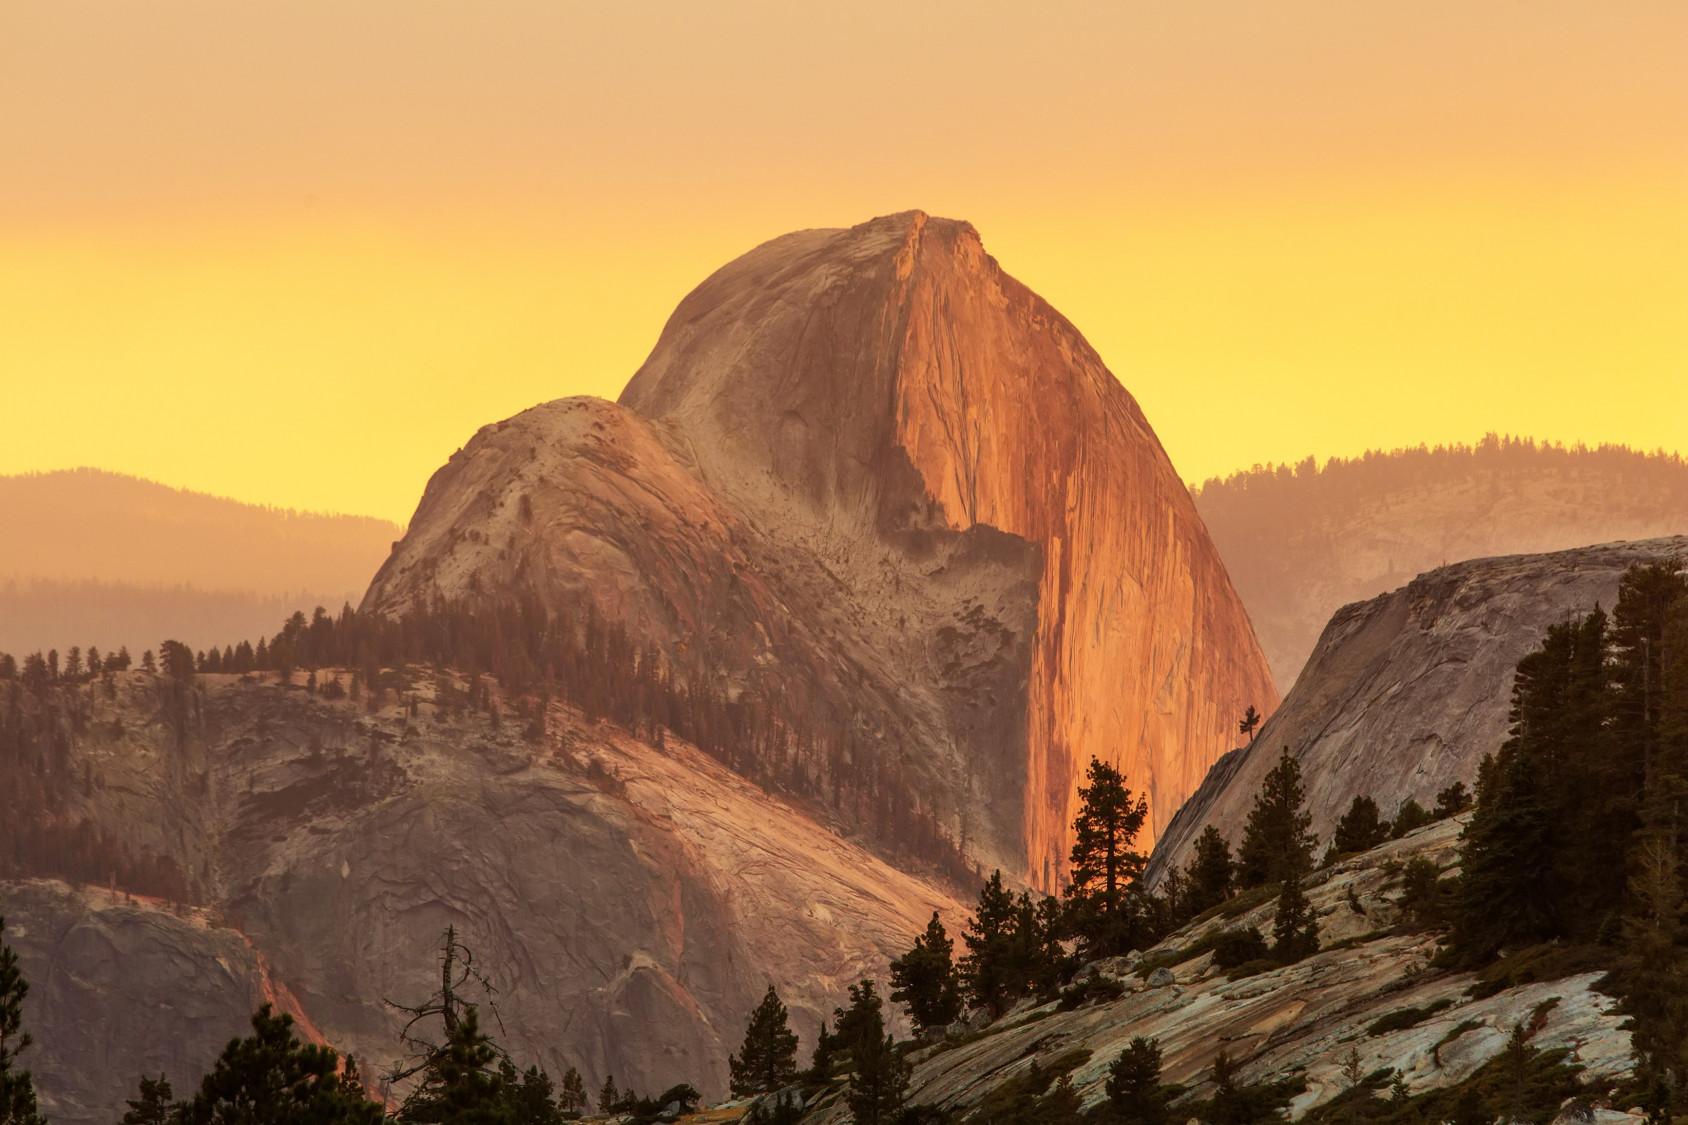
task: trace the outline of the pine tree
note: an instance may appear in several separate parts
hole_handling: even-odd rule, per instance
[[[1436,804],[1432,812],[1434,819],[1444,819],[1464,811],[1470,804],[1470,796],[1465,783],[1457,781],[1438,792]]]
[[[1016,905],[1013,895],[1003,886],[1002,873],[998,869],[982,888],[974,915],[969,920],[962,937],[969,951],[962,963],[962,981],[973,1003],[985,1009],[993,1016],[999,1016],[1019,998],[1021,982],[1015,980],[1014,949]]]
[[[904,1107],[912,1069],[898,1050],[892,1037],[882,1034],[867,1036],[853,1046],[854,1063],[847,1100],[856,1125],[892,1125]]]
[[[1319,945],[1317,915],[1302,890],[1300,874],[1292,873],[1283,882],[1279,896],[1274,924],[1274,944],[1271,955],[1281,963],[1288,964],[1300,960],[1317,951]]]
[[[1114,1120],[1124,1125],[1165,1125],[1169,1118],[1169,1103],[1171,1092],[1161,1084],[1162,1054],[1157,1040],[1139,1036],[1132,1039],[1111,1065],[1105,1089]]]
[[[1147,935],[1135,897],[1148,859],[1131,848],[1147,816],[1147,801],[1134,797],[1121,772],[1093,757],[1087,771],[1090,784],[1079,789],[1081,807],[1073,823],[1075,839],[1070,858],[1071,866],[1066,894],[1071,926],[1084,943],[1086,954],[1092,958],[1122,953],[1143,943]]]
[[[1364,795],[1355,797],[1334,830],[1331,846],[1334,855],[1354,854],[1370,850],[1389,838],[1389,826],[1383,823],[1378,806],[1373,798]]]
[[[1583,620],[1550,626],[1540,647],[1519,660],[1513,686],[1510,736],[1493,759],[1486,759],[1480,769],[1476,808],[1466,828],[1451,943],[1471,963],[1481,962],[1504,946],[1564,936],[1574,927],[1595,923],[1622,890],[1597,886],[1613,882],[1597,860],[1628,836],[1619,828],[1623,767],[1609,754],[1606,712],[1605,615],[1598,609]]]
[[[1416,799],[1408,798],[1399,805],[1392,821],[1385,826],[1391,838],[1399,839],[1424,826],[1433,822],[1436,818],[1432,813],[1424,809]]]
[[[571,1065],[564,1075],[558,1096],[559,1107],[566,1113],[581,1113],[589,1106],[589,1098],[580,1072]]]
[[[1282,881],[1292,873],[1298,874],[1309,869],[1316,838],[1310,831],[1311,817],[1304,809],[1305,798],[1299,766],[1286,747],[1279,762],[1267,776],[1246,823],[1244,838],[1238,854],[1237,883],[1244,888]]]
[[[1261,717],[1253,705],[1249,705],[1238,724],[1239,732],[1247,737],[1249,741],[1249,745],[1253,745],[1255,733],[1262,721]]]
[[[922,1029],[941,1028],[955,1021],[960,1014],[961,1002],[958,978],[953,961],[953,943],[935,910],[926,929],[907,953],[891,962],[890,979],[893,988],[889,999],[904,1004],[915,1026]]]
[[[1209,824],[1197,838],[1192,859],[1186,868],[1184,893],[1186,912],[1191,916],[1198,915],[1225,901],[1230,897],[1234,873],[1234,864],[1229,846],[1215,826]]]
[[[31,1045],[32,1039],[23,1029],[23,1005],[28,993],[28,985],[19,968],[16,953],[4,940],[4,918],[0,916],[0,1125],[45,1125],[45,1119],[39,1112],[31,1073],[19,1066],[19,1057]]]
[[[421,1075],[421,1082],[396,1117],[404,1125],[505,1125],[509,1121],[507,1084],[497,1065],[501,1054],[480,1027],[477,1008],[466,1004],[441,1049],[433,1054]]]
[[[1688,1059],[1688,952],[1682,948],[1684,896],[1675,849],[1667,838],[1656,836],[1643,841],[1631,881],[1634,906],[1624,922],[1618,974],[1625,1000],[1625,1009],[1634,1019],[1634,1043],[1642,1059],[1641,1076],[1648,1084],[1675,1093],[1673,1075],[1681,1074]]]
[[[1215,1088],[1204,1113],[1196,1114],[1209,1125],[1258,1125],[1284,1120],[1283,1111],[1292,1097],[1289,1088],[1283,1083],[1248,1085],[1239,1082],[1236,1069],[1227,1052],[1222,1050],[1214,1062],[1212,1080]]]
[[[796,1077],[797,1036],[789,1030],[787,1009],[778,996],[775,987],[770,984],[763,999],[750,1018],[739,1054],[729,1056],[732,1094],[736,1097],[771,1092],[789,1085]]]
[[[615,1083],[613,1075],[606,1075],[606,1079],[600,1089],[598,1096],[598,1109],[601,1114],[606,1114],[614,1112],[619,1108],[622,1096]]]
[[[873,979],[864,979],[858,983],[848,986],[850,1006],[835,1009],[833,1040],[834,1046],[853,1052],[862,1044],[875,1040],[883,1034],[884,1026],[882,1004]]]
[[[137,1096],[126,1101],[127,1109],[119,1125],[170,1125],[174,1111],[172,1087],[165,1075],[161,1074],[156,1080],[144,1076],[140,1078]]]
[[[829,1081],[833,1064],[834,1039],[823,1019],[818,1032],[815,1047],[812,1054],[810,1066],[806,1076],[809,1082],[819,1084]]]
[[[506,1058],[499,1065],[500,1082],[503,1090],[502,1103],[502,1116],[498,1116],[499,1107],[494,1108],[493,1115],[485,1118],[513,1125],[561,1125],[564,1118],[555,1096],[555,1087],[548,1075],[535,1065],[518,1075],[515,1066]]]
[[[346,1090],[338,1080],[336,1052],[326,1047],[301,1043],[294,1036],[292,1018],[285,1014],[276,1016],[267,1003],[252,1017],[253,1035],[231,1041],[201,1083],[198,1093],[179,1108],[181,1125],[377,1125],[384,1120],[381,1106]]]

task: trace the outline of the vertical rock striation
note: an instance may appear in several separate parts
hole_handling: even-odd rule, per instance
[[[1091,754],[1115,761],[1150,799],[1149,836],[1157,832],[1233,738],[1235,719],[1248,704],[1270,712],[1277,696],[1250,624],[1184,487],[1137,404],[1070,323],[997,266],[970,225],[911,211],[844,230],[807,231],[775,239],[718,271],[683,301],[620,402],[664,426],[707,482],[753,522],[803,540],[863,602],[886,598],[875,557],[910,554],[914,533],[990,526],[1036,544],[1041,556],[1023,738],[1025,790],[1019,813],[1023,874],[1051,886],[1064,866],[1078,777]]]

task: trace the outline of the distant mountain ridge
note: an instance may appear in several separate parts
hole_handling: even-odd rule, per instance
[[[1569,447],[1492,434],[1475,444],[1370,452],[1358,458],[1264,466],[1208,481],[1192,490],[1198,509],[1250,614],[1281,692],[1289,692],[1328,619],[1341,607],[1401,586],[1424,572],[1459,561],[1688,533],[1688,462],[1680,454],[1639,452],[1622,446]]]
[[[310,513],[253,505],[91,467],[0,477],[0,527],[9,530],[0,553],[0,649],[15,651],[70,645],[153,647],[168,633],[196,647],[227,643],[269,633],[289,611],[356,601],[403,528],[372,517]]]

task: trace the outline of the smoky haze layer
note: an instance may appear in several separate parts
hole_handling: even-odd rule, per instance
[[[1195,492],[1198,509],[1249,612],[1281,689],[1293,686],[1328,619],[1341,606],[1391,590],[1425,571],[1459,560],[1567,549],[1587,544],[1688,533],[1688,462],[1674,454],[1647,454],[1621,447],[1567,448],[1491,435],[1478,445],[1394,450],[1328,462],[1264,467],[1207,482]]]
[[[95,469],[77,469],[0,478],[0,526],[13,530],[0,553],[0,650],[18,652],[74,645],[142,650],[169,635],[196,648],[230,643],[270,632],[292,610],[355,602],[402,529],[374,518],[296,512],[246,504]]]

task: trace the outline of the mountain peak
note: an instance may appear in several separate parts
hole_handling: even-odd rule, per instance
[[[723,694],[802,714],[845,747],[813,773],[848,767],[879,779],[974,862],[1053,888],[1065,866],[1077,784],[1092,754],[1120,764],[1150,804],[1146,844],[1232,741],[1236,719],[1248,705],[1269,713],[1278,699],[1252,629],[1187,492],[1140,409],[1072,324],[999,267],[969,223],[910,210],[846,228],[802,230],[766,242],[714,272],[681,302],[611,413],[580,426],[533,413],[520,429],[488,428],[431,483],[406,539],[365,599],[377,610],[488,589],[569,590]]]

